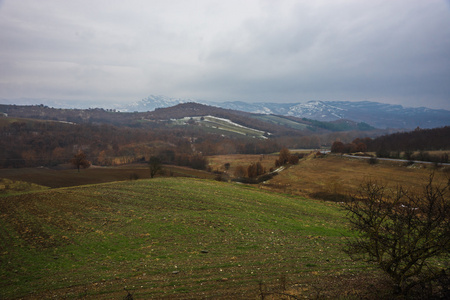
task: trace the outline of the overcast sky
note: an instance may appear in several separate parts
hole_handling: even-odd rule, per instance
[[[404,105],[410,107],[421,106],[450,109],[450,0],[303,0],[292,1],[274,0],[160,0],[125,1],[99,0],[0,0],[0,99],[38,98],[43,99],[89,101],[96,103],[134,102],[153,94],[171,97],[217,101],[280,102],[304,102],[310,100],[324,100],[373,101]]]

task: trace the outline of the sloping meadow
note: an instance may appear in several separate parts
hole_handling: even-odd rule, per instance
[[[328,278],[348,278],[365,270],[369,266],[352,262],[341,250],[346,237],[351,235],[346,226],[342,212],[336,203],[310,200],[304,198],[265,192],[252,187],[206,180],[179,178],[158,178],[151,180],[131,181],[57,189],[11,196],[0,197],[0,298],[26,297],[30,298],[71,297],[122,297],[126,295],[125,288],[137,298],[149,298],[254,297],[263,291],[271,291],[280,288],[299,294],[317,293],[312,285]]]

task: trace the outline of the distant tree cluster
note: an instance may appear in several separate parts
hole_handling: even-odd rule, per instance
[[[252,163],[246,167],[241,165],[237,166],[234,171],[234,177],[238,178],[241,180],[245,178],[248,179],[243,182],[251,183],[256,183],[264,181],[269,179],[273,177],[272,167],[269,174],[265,167],[259,162],[255,162],[257,163]],[[300,156],[295,154],[291,154],[290,150],[286,148],[281,148],[278,159],[274,162],[276,167],[282,166],[288,164],[298,164]]]
[[[396,133],[379,137],[374,139],[368,138],[357,138],[350,143],[345,144],[340,141],[335,141],[332,145],[331,152],[334,153],[375,152],[377,157],[384,158],[399,158],[409,160],[427,161],[439,163],[445,163],[449,162],[449,154],[445,153],[440,155],[433,155],[424,150],[450,150],[450,127],[430,129],[419,129],[409,132]]]
[[[368,151],[376,152],[379,151],[389,152],[408,151],[417,151],[446,150],[450,150],[450,126],[446,126],[446,127],[430,129],[423,129],[417,128],[413,131],[407,132],[402,132],[381,136],[374,139],[370,139],[367,143]]]
[[[218,154],[257,154],[274,152],[278,147],[276,141],[268,140],[251,140],[243,138],[230,138],[219,135],[193,131],[188,128],[145,128],[117,127],[112,125],[74,124],[46,121],[29,121],[25,122],[6,122],[0,129],[0,167],[22,167],[49,166],[68,163],[77,152],[81,150],[92,164],[107,166],[135,162],[148,161],[150,156],[157,156],[166,164],[173,164],[202,169],[206,169],[207,161],[204,156]]]
[[[266,173],[266,169],[264,168],[260,162],[256,162],[258,163],[253,163],[248,166],[247,169],[247,176],[250,178],[255,178]]]
[[[298,163],[300,158],[298,155],[291,154],[290,150],[286,148],[283,148],[280,150],[279,157],[275,162],[275,166],[278,167],[288,164],[290,164],[294,165]]]
[[[367,150],[367,143],[370,143],[371,139],[369,138],[361,139],[357,138],[350,143],[345,144],[340,141],[336,141],[332,144],[331,148],[331,152],[334,153],[349,153],[362,152],[366,152]]]
[[[105,125],[82,124],[78,125],[56,122],[25,121],[7,123],[0,127],[0,167],[6,168],[15,167],[51,166],[70,162],[74,155],[81,151],[86,155],[87,160],[93,164],[102,165],[113,165],[141,161],[146,159],[170,140],[170,144],[175,146],[178,154],[194,154],[189,139],[185,137],[185,133],[178,130],[170,130],[157,129],[151,130],[138,128],[120,127]]]
[[[246,177],[252,179],[254,179],[261,175],[265,174],[266,172],[266,168],[262,166],[263,165],[259,162],[255,162],[257,163],[252,163],[247,166],[247,167],[240,165],[235,168],[234,172],[234,176],[238,178],[242,178]]]

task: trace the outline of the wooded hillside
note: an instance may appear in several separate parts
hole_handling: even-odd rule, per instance
[[[170,151],[181,161],[187,162],[192,155],[241,154],[260,154],[276,152],[283,147],[294,148],[318,148],[329,146],[338,138],[344,141],[350,141],[362,134],[366,136],[380,135],[380,131],[355,131],[355,124],[346,123],[349,131],[336,132],[337,125],[326,126],[326,122],[317,122],[269,115],[263,116],[193,103],[185,103],[169,108],[158,109],[152,112],[142,113],[125,113],[96,108],[87,110],[50,108],[42,105],[34,106],[0,105],[0,110],[3,114],[0,118],[0,168],[15,167],[53,166],[69,162],[75,153],[83,151],[91,163],[97,165],[114,165],[140,161],[147,161],[151,156]],[[205,126],[198,117],[213,116],[231,124],[231,129],[216,123]],[[262,131],[259,137],[248,134],[245,128]],[[176,159],[172,158],[168,163],[175,163]],[[183,118],[189,121],[176,121]],[[197,117],[196,121],[188,118]]]

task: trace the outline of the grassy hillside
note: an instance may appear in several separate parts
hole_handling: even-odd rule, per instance
[[[266,137],[264,136],[265,132],[237,124],[227,119],[220,118],[212,116],[204,116],[200,117],[185,117],[181,119],[175,119],[171,120],[173,124],[177,125],[181,125],[194,124],[206,130],[204,131],[220,134],[236,134],[240,136],[247,136],[253,138],[265,139]]]
[[[377,293],[372,270],[370,287],[366,281],[368,265],[351,262],[340,250],[344,237],[349,235],[343,220],[342,213],[334,203],[309,200],[303,198],[265,192],[244,186],[205,180],[181,178],[158,178],[151,180],[143,180],[55,189],[18,195],[0,197],[0,298],[23,297],[33,299],[60,297],[124,298],[126,287],[136,299],[155,298],[255,298],[259,291],[283,291],[305,296]]]
[[[286,117],[274,115],[256,115],[255,118],[271,123],[299,130],[307,130],[309,125],[301,122],[298,120],[292,120]]]
[[[130,164],[116,167],[101,167],[93,166],[87,169],[82,170],[79,172],[70,165],[70,169],[64,169],[58,170],[47,168],[20,168],[0,169],[0,178],[21,182],[26,182],[30,184],[35,184],[46,187],[55,188],[93,184],[104,183],[116,181],[122,181],[139,178],[144,179],[150,178],[150,172],[147,164]],[[213,179],[216,175],[204,171],[183,167],[171,165],[166,165],[163,169],[166,175],[170,176],[195,177],[193,178]]]
[[[48,187],[39,185],[32,183],[28,182],[11,180],[6,178],[0,178],[0,195],[4,195],[3,196],[16,193],[21,193],[25,192],[38,191],[48,189]]]

